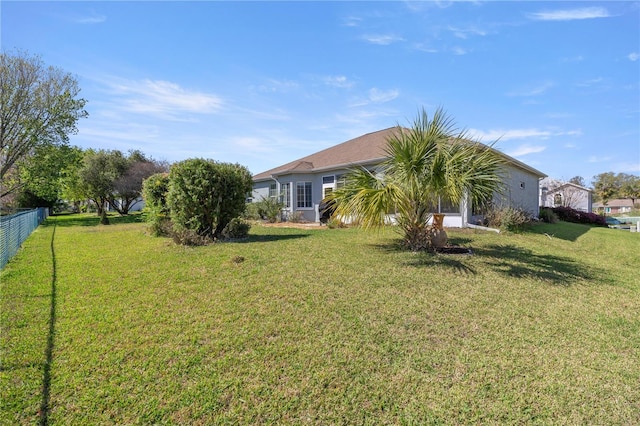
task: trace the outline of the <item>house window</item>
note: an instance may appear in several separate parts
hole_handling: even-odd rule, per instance
[[[436,213],[460,214],[460,207],[459,203],[455,203],[446,199],[447,198],[438,197],[438,201],[435,204],[428,207],[429,211]]]
[[[324,200],[335,188],[335,177],[336,176],[333,175],[329,176],[323,176],[322,179],[322,194]]]
[[[521,181],[520,184],[520,189],[523,189],[524,191],[525,187],[525,182]]]
[[[451,201],[441,197],[440,202],[440,209],[440,213],[459,214],[460,212],[460,207],[459,203],[455,203]]]
[[[290,208],[291,206],[291,184],[289,183],[285,183],[281,184],[281,195],[280,193],[281,198],[280,200],[284,205],[285,208]]]
[[[560,193],[556,193],[554,196],[554,204],[555,206],[559,206],[562,205],[562,196]]]
[[[296,198],[297,202],[296,203],[297,208],[313,208],[312,201],[312,182],[297,182],[296,187]]]
[[[271,183],[269,187],[269,192],[268,194],[269,198],[275,198],[277,195],[277,184],[275,183]]]

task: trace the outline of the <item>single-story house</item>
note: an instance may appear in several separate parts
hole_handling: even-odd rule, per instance
[[[540,181],[540,207],[559,207],[557,206],[569,207],[584,212],[591,213],[593,208],[592,193],[591,189],[569,182],[565,182],[558,180],[549,178],[545,178]]]
[[[630,199],[613,199],[608,201],[606,205],[602,203],[594,203],[593,206],[594,211],[601,214],[620,214],[627,213],[632,211],[634,207],[633,201]]]
[[[295,214],[307,221],[320,222],[319,205],[324,198],[339,185],[340,177],[355,165],[374,170],[386,158],[385,151],[388,139],[399,128],[393,127],[387,129],[369,133],[263,172],[253,175],[253,186],[252,199],[256,201],[269,197],[279,197],[284,205],[283,213],[285,217]],[[508,205],[524,209],[536,218],[539,210],[539,181],[545,174],[507,155],[500,153],[506,159],[505,182],[505,192],[494,197],[494,204]],[[434,208],[440,213],[446,213],[444,225],[448,227],[465,227],[470,221],[475,209],[465,200],[453,204],[442,202]]]

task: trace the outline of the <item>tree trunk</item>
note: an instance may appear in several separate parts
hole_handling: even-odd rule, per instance
[[[433,215],[433,220],[431,228],[429,234],[431,245],[435,248],[444,247],[447,243],[448,237],[444,228],[443,223],[445,214],[438,213]]]

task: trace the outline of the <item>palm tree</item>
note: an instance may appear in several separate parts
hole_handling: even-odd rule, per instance
[[[439,201],[459,202],[464,197],[477,204],[490,200],[495,192],[500,190],[502,180],[500,174],[503,158],[491,147],[471,140],[464,131],[458,131],[453,122],[440,107],[430,120],[423,109],[411,128],[398,127],[394,135],[388,139],[386,151],[387,158],[375,173],[362,167],[352,169],[344,177],[344,186],[331,193],[330,198],[335,204],[335,213],[338,217],[349,218],[365,228],[379,228],[389,223],[389,214],[395,213],[395,218],[405,246],[412,250],[433,250],[435,231],[428,223]]]

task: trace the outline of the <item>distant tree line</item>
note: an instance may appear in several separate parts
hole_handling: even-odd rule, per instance
[[[594,176],[592,183],[594,192],[596,199],[606,205],[610,199],[630,199],[635,204],[640,198],[640,176],[624,173],[605,172]]]
[[[11,177],[15,191],[4,196],[3,208],[13,208],[46,207],[76,211],[91,209],[102,215],[108,208],[125,216],[141,200],[143,180],[154,174],[168,171],[168,163],[151,158],[136,149],[124,154],[118,150],[107,150],[83,149],[64,144],[38,147],[29,157],[24,159]]]

